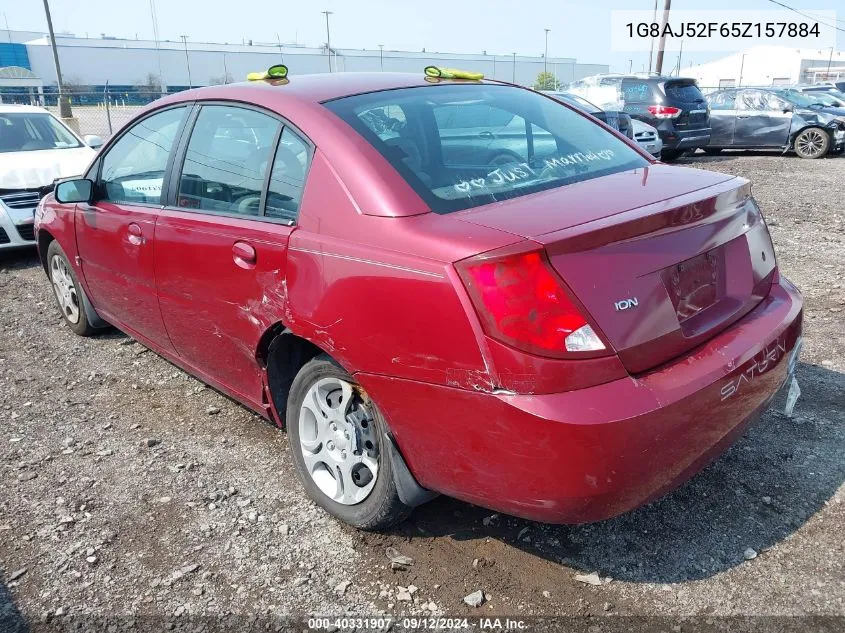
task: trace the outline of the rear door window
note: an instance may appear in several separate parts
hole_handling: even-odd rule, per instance
[[[274,143],[281,126],[279,120],[262,113],[241,107],[212,105],[203,107],[195,123],[187,149],[180,179],[177,207],[252,216],[261,215],[260,201],[265,177],[272,155]]]
[[[447,213],[648,165],[648,161],[613,134],[583,115],[556,101],[531,91],[515,87],[483,84],[469,84],[408,88],[362,94],[329,101],[324,104],[370,142],[436,212]],[[404,124],[385,126],[380,116],[372,116],[377,109],[386,112],[391,109],[403,111]]]

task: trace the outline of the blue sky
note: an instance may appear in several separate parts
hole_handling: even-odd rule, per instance
[[[258,42],[276,42],[277,33],[282,41],[317,46],[325,42],[325,19],[320,10],[331,10],[331,45],[342,48],[377,48],[380,43],[390,49],[472,53],[476,52],[542,54],[544,44],[544,28],[549,28],[549,56],[574,57],[583,62],[609,63],[613,71],[627,71],[630,62],[635,72],[648,63],[648,53],[612,53],[610,49],[609,17],[611,9],[653,9],[654,0],[355,0],[324,0],[297,2],[278,0],[155,0],[161,39],[177,40],[180,34],[188,34],[192,41],[238,42],[248,38]],[[56,31],[70,31],[79,36],[105,34],[121,37],[152,39],[150,0],[49,0]],[[12,30],[46,30],[42,0],[0,0],[0,8]],[[710,10],[778,8],[767,0],[673,0],[672,9],[706,9]],[[840,10],[838,26],[845,29],[845,2],[841,0],[780,0],[799,10]],[[723,52],[684,54],[683,66],[722,56]],[[675,66],[677,51],[668,51],[665,64]],[[845,32],[838,32],[839,49],[845,47]]]

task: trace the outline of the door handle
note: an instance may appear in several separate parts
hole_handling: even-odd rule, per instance
[[[132,244],[138,246],[142,245],[147,241],[143,236],[141,227],[135,223],[130,223],[127,228],[128,232],[128,241]]]
[[[236,241],[232,246],[233,257],[235,264],[244,269],[250,269],[254,268],[257,261],[257,252],[253,246],[243,241]]]
[[[737,115],[737,118],[740,119],[746,119],[750,117],[752,115]]]

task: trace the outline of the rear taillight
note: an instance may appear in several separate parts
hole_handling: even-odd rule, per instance
[[[672,119],[677,117],[682,113],[682,109],[677,107],[658,105],[652,105],[647,107],[647,109],[654,117],[661,119]]]
[[[478,256],[457,263],[456,267],[474,305],[485,331],[490,337],[527,352],[545,356],[566,357],[575,352],[594,352],[606,349],[604,344],[570,296],[562,281],[551,267],[542,249],[516,252],[510,249],[503,252]]]

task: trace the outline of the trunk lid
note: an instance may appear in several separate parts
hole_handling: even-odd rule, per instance
[[[454,214],[461,220],[509,232],[542,244],[555,268],[603,332],[630,373],[645,372],[701,344],[749,312],[768,294],[776,262],[768,231],[751,196],[749,181],[721,174],[661,165],[654,165]]]

